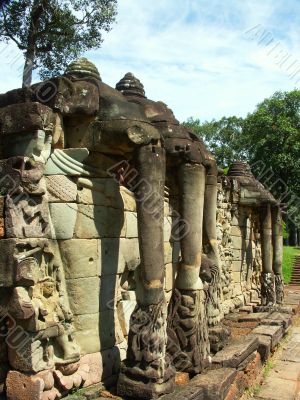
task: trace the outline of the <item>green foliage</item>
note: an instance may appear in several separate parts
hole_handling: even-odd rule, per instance
[[[215,156],[218,163],[223,168],[230,165],[233,161],[240,160],[248,161],[254,173],[258,178],[273,194],[275,198],[288,205],[287,213],[290,221],[300,226],[300,110],[300,90],[294,90],[290,92],[278,92],[258,105],[253,113],[249,113],[245,119],[234,117],[224,117],[218,121],[214,120],[201,123],[198,119],[190,118],[185,124],[201,137]]]
[[[61,73],[69,62],[78,57],[87,50],[100,47],[103,40],[102,31],[109,31],[116,15],[116,6],[117,0],[12,0],[1,6],[0,23],[0,41],[13,41],[24,52],[27,80],[31,80],[32,69],[39,68],[39,74],[43,79]]]
[[[287,239],[289,238],[289,234],[287,230],[287,226],[285,222],[283,220],[282,225],[283,239]]]
[[[296,255],[299,255],[300,253],[299,249],[289,246],[284,246],[283,255],[283,262],[282,267],[284,279],[284,281],[287,285],[290,282],[292,274],[294,260]]]
[[[243,141],[243,137],[242,130],[243,122],[242,118],[234,117],[224,117],[219,121],[213,120],[210,122],[205,122],[201,124],[200,120],[198,119],[189,118],[185,124],[188,127],[197,135],[202,138],[210,151],[214,154],[219,165],[224,168],[229,166],[234,160],[243,159],[247,159],[247,153],[242,145]]]

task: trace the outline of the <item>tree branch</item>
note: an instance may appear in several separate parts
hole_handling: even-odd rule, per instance
[[[26,50],[26,47],[21,44],[10,32],[7,23],[6,14],[4,10],[4,6],[1,7],[3,16],[3,20],[5,31],[0,33],[6,36],[12,40],[12,41],[16,43],[16,44],[20,50]]]

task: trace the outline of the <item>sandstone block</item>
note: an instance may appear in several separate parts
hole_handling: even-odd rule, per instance
[[[91,354],[101,350],[109,349],[123,342],[124,338],[116,310],[108,310],[93,314],[77,315],[74,319],[74,326],[76,331],[74,334],[76,341],[80,346],[83,354]]]
[[[164,220],[164,241],[169,241],[172,235],[172,218],[170,217],[165,217]]]
[[[123,207],[125,211],[136,212],[136,201],[133,192],[132,192],[123,186],[120,186],[120,193],[122,197],[123,201]]]
[[[137,238],[138,236],[137,218],[137,214],[135,213],[129,212],[125,212],[126,230],[126,237],[129,238]]]
[[[99,383],[112,376],[118,373],[120,365],[120,355],[118,347],[114,347],[114,348],[97,353],[92,354],[88,354],[82,357],[80,362],[80,366],[85,365],[89,365],[89,372],[86,380],[83,386],[86,387]]]
[[[53,229],[53,239],[60,239],[64,240],[73,238],[77,216],[78,211],[78,207],[76,203],[50,203],[49,206],[51,218]]]
[[[283,330],[281,326],[271,326],[261,325],[256,328],[252,331],[252,335],[262,335],[271,337],[271,349],[274,349],[280,341],[283,335]]]
[[[16,371],[9,371],[6,382],[7,398],[9,400],[42,400],[42,396],[44,388],[44,381],[40,378],[33,378]]]
[[[250,322],[252,321],[259,322],[268,317],[269,313],[261,312],[263,313],[253,313],[242,315],[244,314],[240,314],[238,320],[240,322]]]
[[[119,275],[107,275],[109,276],[97,277],[90,277],[86,278],[70,279],[66,281],[71,310],[75,315],[92,314],[102,311],[112,309],[115,307],[118,296],[119,284]]]
[[[64,175],[53,175],[45,177],[47,190],[48,194],[48,200],[50,203],[55,202],[62,203],[60,202],[72,203],[76,202],[77,196],[77,185],[71,179]]]
[[[103,276],[107,275],[120,274],[124,272],[125,268],[129,270],[135,270],[140,263],[139,244],[137,238],[127,239],[129,238],[103,238],[99,243],[100,275]]]
[[[77,202],[81,204],[97,205],[116,208],[124,209],[123,199],[120,193],[120,187],[118,183],[114,179],[110,178],[93,178],[89,179],[85,178],[79,178],[78,183],[78,189]]]
[[[51,124],[53,123],[54,119],[52,110],[48,107],[40,103],[32,102],[25,102],[27,103],[14,104],[0,109],[0,113],[1,133],[5,135],[18,134],[25,132],[30,132],[40,130],[47,130],[51,129]]]
[[[213,364],[222,365],[220,366],[226,367],[237,368],[249,355],[257,350],[259,341],[256,337],[252,337],[246,336],[243,340],[239,342],[233,343],[229,345],[215,355],[212,360]]]
[[[116,209],[109,207],[98,206],[79,204],[78,207],[78,212],[75,229],[75,237],[82,239],[105,238],[111,238],[126,237],[126,229],[127,223],[124,224],[124,214],[122,210]]]
[[[137,304],[135,300],[122,300],[118,305],[118,313],[121,327],[124,335],[127,336],[129,332],[129,328],[130,320],[132,313],[134,310]]]
[[[14,263],[13,254],[15,246],[15,239],[2,239],[0,242],[0,287],[8,287],[13,286],[14,280]]]
[[[177,264],[174,264],[170,263],[165,265],[165,280],[164,287],[166,291],[170,291],[173,289],[174,285],[175,278],[177,270]]]
[[[102,260],[100,256],[99,245],[99,241],[96,239],[72,239],[70,240],[60,240],[59,244],[62,260],[64,267],[65,275],[66,279],[75,279],[80,278],[95,277],[100,275],[100,271]]]

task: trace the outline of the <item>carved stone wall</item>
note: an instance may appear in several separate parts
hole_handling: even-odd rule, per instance
[[[86,387],[117,376],[128,347],[126,363],[122,364],[123,378],[121,389],[125,395],[129,383],[134,397],[144,398],[173,390],[175,368],[194,374],[201,372],[210,361],[210,330],[220,323],[225,315],[246,303],[260,303],[263,250],[265,259],[270,263],[270,206],[273,200],[267,196],[261,201],[263,190],[253,191],[253,177],[248,173],[243,182],[234,176],[219,175],[216,223],[215,227],[215,200],[217,180],[217,169],[212,156],[203,152],[210,167],[208,172],[200,160],[201,146],[189,132],[188,142],[178,142],[176,137],[169,142],[168,160],[165,164],[165,151],[158,132],[135,102],[129,103],[122,94],[102,83],[97,69],[84,61],[91,75],[86,79],[59,77],[55,81],[57,93],[45,106],[34,88],[13,91],[0,97],[0,333],[0,393],[7,381],[7,400],[30,398],[41,400],[59,398],[82,386]],[[148,183],[144,181],[140,192],[131,188],[137,176],[134,164],[148,178],[159,196],[160,209],[147,214],[142,206],[151,206],[151,196],[141,202]],[[193,157],[179,165],[169,161],[176,154]],[[280,213],[277,209],[276,218],[276,243],[280,242]],[[280,281],[280,247],[276,260],[276,281]],[[181,171],[176,181],[172,173],[172,167]],[[265,246],[262,251],[261,236],[263,231]],[[181,221],[180,210],[187,220]],[[165,183],[164,206],[162,196]],[[193,229],[188,233],[188,223]],[[156,167],[149,171],[158,159]],[[272,300],[272,280],[270,290]]]

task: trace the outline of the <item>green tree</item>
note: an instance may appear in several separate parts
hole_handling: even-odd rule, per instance
[[[233,116],[231,117],[223,117],[220,121],[214,120],[210,122],[207,121],[201,124],[200,119],[189,118],[184,124],[188,127],[203,140],[210,151],[214,154],[219,165],[224,168],[229,166],[233,161],[241,159],[248,159],[247,149],[244,145],[245,140],[244,140],[242,131],[243,125],[243,119]]]
[[[277,92],[272,96],[259,104],[254,112],[248,115],[244,122],[243,128],[243,132],[247,141],[246,144],[249,150],[249,163],[254,166],[254,172],[262,182],[266,185],[276,198],[287,204],[287,220],[288,230],[292,233],[295,229],[295,225],[300,227],[300,113],[300,90],[294,90],[290,92]]]
[[[100,47],[103,40],[102,35],[103,31],[109,31],[116,15],[116,6],[117,0],[13,0],[2,3],[0,17],[0,41],[13,41],[24,54],[25,61],[23,73],[23,87],[31,85],[33,69],[39,68],[39,75],[44,78],[59,74],[71,60],[78,57],[87,50]]]
[[[218,121],[205,122],[201,124],[199,120],[190,118],[185,124],[204,140],[209,149],[215,154],[219,166],[226,167],[237,159],[248,161],[257,177],[273,194],[279,200],[287,204],[287,223],[289,232],[295,232],[295,226],[300,227],[300,102],[300,90],[294,90],[290,92],[278,92],[257,105],[256,109],[244,119],[236,117],[224,117]]]

